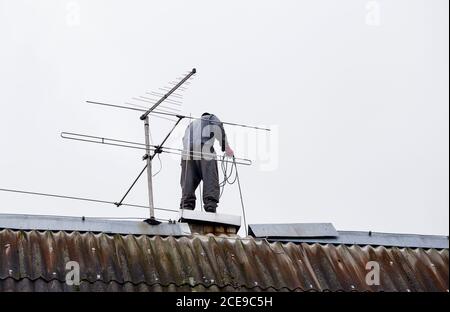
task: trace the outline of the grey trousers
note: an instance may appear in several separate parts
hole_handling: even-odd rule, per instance
[[[182,170],[181,171],[181,180],[182,196],[180,208],[195,210],[196,200],[195,192],[201,181],[203,181],[203,201],[205,210],[211,212],[215,212],[219,202],[220,192],[217,161],[215,160],[182,160],[181,163]]]

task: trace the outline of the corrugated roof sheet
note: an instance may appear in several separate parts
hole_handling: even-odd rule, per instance
[[[193,291],[340,291],[449,291],[448,250],[375,247],[367,246],[327,245],[300,243],[269,243],[264,240],[247,239],[212,235],[175,238],[171,236],[164,238],[157,236],[114,235],[72,232],[20,231],[6,229],[0,231],[0,291]],[[65,264],[69,261],[79,261],[81,270],[81,285],[77,287],[65,285]],[[381,268],[381,286],[368,286],[365,282],[367,261],[378,261]]]

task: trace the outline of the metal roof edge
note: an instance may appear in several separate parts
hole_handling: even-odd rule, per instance
[[[141,221],[128,221],[105,219],[82,217],[56,216],[42,215],[10,214],[0,214],[0,229],[25,230],[69,231],[88,232],[112,234],[150,235],[169,236],[190,236],[191,232],[188,224],[184,223],[162,223],[158,225],[150,225]]]
[[[334,227],[332,223],[288,223],[286,224],[252,224],[248,225],[249,232],[253,237],[277,238],[281,239],[302,238],[330,238],[337,237],[338,233]]]
[[[316,238],[300,237],[286,239],[282,238],[275,238],[267,237],[267,240],[272,241],[284,242],[305,243],[333,244],[354,245],[366,245],[392,247],[420,248],[445,249],[449,249],[449,237],[441,235],[402,234],[360,231],[338,231],[339,236],[333,238],[331,237],[320,237]]]

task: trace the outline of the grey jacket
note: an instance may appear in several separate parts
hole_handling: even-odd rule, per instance
[[[183,146],[184,154],[191,152],[191,155],[196,156],[204,155],[205,156],[211,156],[216,154],[213,147],[215,140],[219,141],[223,152],[228,144],[228,143],[223,125],[219,118],[211,113],[207,115],[203,115],[201,119],[193,120],[186,129],[183,139]]]

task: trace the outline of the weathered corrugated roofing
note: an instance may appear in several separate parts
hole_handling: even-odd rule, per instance
[[[0,231],[0,291],[156,291],[328,291],[449,291],[448,249],[422,249],[376,247],[371,246],[294,243],[269,243],[264,240],[222,236],[162,237],[158,236],[114,235],[72,232],[24,231],[5,229]],[[65,266],[68,261],[76,261],[80,264],[81,286],[68,286],[65,282],[66,271]],[[368,261],[378,261],[381,271],[381,286],[368,286],[365,281]]]

